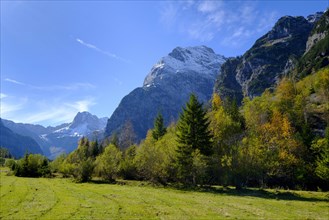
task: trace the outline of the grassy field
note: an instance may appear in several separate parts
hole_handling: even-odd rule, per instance
[[[98,184],[92,183],[77,184],[68,179],[55,178],[51,179],[43,178],[20,178],[7,175],[1,171],[0,202],[0,219],[7,219],[234,219],[329,219],[329,205],[328,193],[297,191],[282,191],[249,189],[238,192],[233,189],[225,189],[220,188],[207,191],[192,191],[148,186],[138,182],[129,182],[125,185]]]

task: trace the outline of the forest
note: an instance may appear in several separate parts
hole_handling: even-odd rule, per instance
[[[329,184],[329,68],[327,67],[299,80],[288,77],[282,78],[275,88],[266,90],[261,96],[251,99],[247,97],[243,99],[241,106],[233,99],[223,98],[214,92],[212,99],[209,103],[200,103],[195,95],[191,94],[190,98],[184,107],[177,122],[172,122],[167,128],[160,111],[154,122],[154,128],[148,131],[146,138],[138,144],[134,143],[133,129],[129,127],[119,134],[115,134],[102,142],[82,138],[77,149],[68,155],[62,155],[51,161],[40,155],[27,154],[19,160],[8,159],[3,163],[12,169],[11,173],[17,176],[38,177],[73,177],[76,182],[84,182],[94,180],[112,183],[119,179],[136,180],[143,180],[162,185],[195,186],[207,186],[211,185],[234,186],[238,189],[245,187],[278,188],[313,190],[328,190]]]

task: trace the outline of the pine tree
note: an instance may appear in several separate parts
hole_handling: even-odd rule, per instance
[[[163,117],[161,113],[158,113],[158,114],[154,122],[154,129],[152,133],[153,138],[156,140],[160,139],[166,132],[166,127],[164,126],[164,122]]]
[[[206,114],[202,107],[202,104],[197,101],[196,95],[192,94],[182,113],[178,122],[177,131],[177,139],[178,145],[177,154],[178,152],[177,160],[178,164],[179,174],[183,181],[183,182],[188,183],[194,182],[195,176],[193,176],[193,152],[199,150],[202,155],[209,156],[212,152],[211,146],[212,146],[211,140],[212,136],[208,128],[209,124]]]

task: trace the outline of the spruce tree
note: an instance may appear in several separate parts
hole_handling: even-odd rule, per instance
[[[202,109],[202,104],[198,102],[196,97],[193,93],[190,97],[189,101],[180,116],[177,127],[177,140],[178,144],[177,153],[178,153],[177,158],[179,173],[182,179],[186,183],[191,183],[193,179],[193,155],[192,157],[194,151],[199,150],[201,154],[205,156],[209,156],[212,152],[212,144],[211,142],[212,136],[208,128],[209,126],[209,122],[206,116],[206,111]]]
[[[158,113],[158,114],[154,122],[154,130],[152,131],[152,135],[155,140],[157,140],[163,136],[166,132],[166,127],[164,126],[164,122],[163,117],[161,113]]]

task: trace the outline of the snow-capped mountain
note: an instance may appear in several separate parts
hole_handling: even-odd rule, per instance
[[[188,72],[191,74],[201,74],[205,77],[213,78],[217,76],[219,64],[225,62],[226,58],[223,56],[215,54],[213,50],[205,46],[201,46],[197,47],[190,47],[184,48],[178,47],[173,50],[169,55],[162,58],[158,63],[154,65],[149,74],[145,78],[143,86],[148,87],[153,85],[162,84],[166,82],[168,78],[173,77],[181,72]]]
[[[52,132],[55,134],[57,134],[60,136],[67,136],[76,137],[91,136],[91,135],[103,132],[106,125],[107,121],[108,118],[99,118],[96,116],[88,112],[79,112],[75,117],[72,123],[70,123],[66,126]]]
[[[100,118],[87,112],[79,112],[71,123],[67,123],[54,127],[48,127],[46,128],[40,125],[17,123],[8,120],[2,119],[3,124],[17,134],[33,138],[40,146],[44,154],[48,157],[52,159],[58,155],[62,153],[69,153],[75,149],[78,145],[78,141],[81,137],[85,136],[91,139],[102,139],[104,131],[108,118]]]
[[[188,99],[191,93],[197,94],[199,100],[206,103],[211,97],[213,91],[213,87],[221,65],[226,59],[224,56],[216,54],[213,50],[205,46],[198,46],[194,47],[188,47],[184,48],[178,47],[166,56],[160,59],[151,69],[145,79],[142,87],[137,88],[123,98],[121,102],[108,121],[105,133],[106,137],[121,130],[123,125],[128,121],[132,124],[136,136],[138,141],[144,138],[148,129],[152,128],[154,119],[159,111],[162,113],[167,124],[177,119],[182,108]]]

